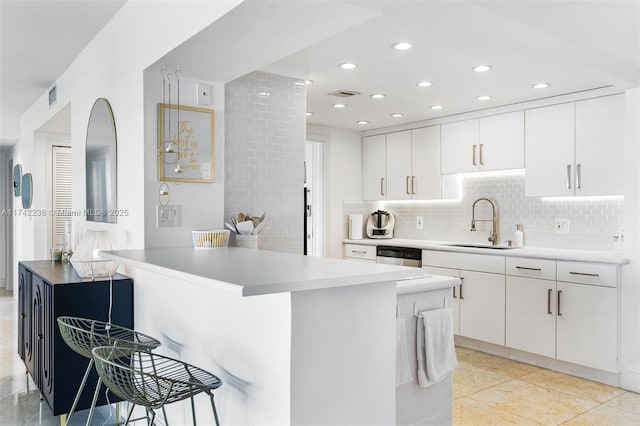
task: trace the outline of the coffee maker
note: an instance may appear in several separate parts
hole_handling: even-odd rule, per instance
[[[366,233],[369,238],[373,238],[386,239],[393,238],[393,233],[395,222],[393,214],[383,210],[377,210],[369,215],[366,225]]]

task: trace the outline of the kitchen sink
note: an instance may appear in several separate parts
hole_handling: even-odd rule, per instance
[[[441,245],[454,247],[473,248],[489,249],[496,250],[505,250],[516,249],[520,247],[517,247],[502,245],[494,245],[482,244],[462,243],[449,243]]]

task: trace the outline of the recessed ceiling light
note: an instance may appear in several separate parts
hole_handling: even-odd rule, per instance
[[[340,103],[333,104],[333,107],[336,108],[345,108],[346,106],[345,104],[341,103]]]
[[[474,72],[485,72],[490,70],[492,68],[488,65],[479,65],[472,68]]]
[[[542,83],[537,83],[531,86],[534,88],[537,89],[541,89],[546,88],[550,86],[550,83],[540,82]]]
[[[271,94],[270,93],[265,91],[260,91],[262,92],[258,92],[258,95],[264,97],[269,97]]]
[[[432,83],[428,81],[421,81],[417,83],[417,86],[422,87],[428,87],[432,85]]]
[[[305,115],[307,116],[311,116],[315,113],[311,112],[306,112]]]
[[[344,69],[345,70],[352,70],[356,68],[358,66],[354,63],[342,63],[341,65],[340,63],[340,68]]]
[[[479,96],[478,95],[477,100],[483,101],[492,99],[491,98],[491,96],[485,95],[481,95],[483,96]]]
[[[313,83],[315,81],[311,80],[308,79],[304,81],[305,86],[306,85],[309,85]]]
[[[441,105],[434,105],[430,106],[430,109],[435,110],[439,110],[443,108],[443,106]]]
[[[392,45],[393,48],[397,50],[407,50],[412,48],[414,46],[410,43],[406,42],[397,42]]]
[[[358,124],[362,125],[369,124],[369,121],[365,120],[361,120],[357,121],[357,125]]]
[[[386,95],[379,93],[377,94],[371,94],[370,97],[374,99],[381,99],[385,97]]]
[[[405,114],[401,113],[393,113],[392,112],[391,117],[398,118],[402,117]]]

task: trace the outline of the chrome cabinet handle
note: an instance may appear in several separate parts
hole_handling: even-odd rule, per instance
[[[380,192],[382,196],[386,195],[384,193],[384,178],[380,178]]]
[[[595,273],[590,273],[574,272],[570,271],[569,274],[574,275],[586,276],[593,277],[599,277],[599,274]]]
[[[551,295],[553,290],[552,289],[548,289],[547,300],[547,314],[552,315],[551,306]]]
[[[577,176],[576,179],[576,187],[577,189],[581,189],[581,164],[577,164],[576,169]]]
[[[538,271],[541,271],[541,268],[537,268],[525,267],[517,266],[514,268],[522,270]]]
[[[365,251],[351,250],[352,253],[364,254],[368,253]]]
[[[456,292],[456,288],[454,285],[453,290],[453,297],[454,299],[457,298]]]
[[[479,163],[480,165],[484,165],[483,158],[483,144],[479,144]]]
[[[464,299],[463,294],[463,283],[464,277],[460,277],[461,284],[460,285],[460,299],[462,300]]]
[[[411,177],[411,182],[412,194],[416,195],[416,177],[414,176]]]
[[[562,316],[560,308],[561,304],[561,298],[562,290],[558,290],[557,293],[557,316]]]
[[[567,166],[567,189],[571,189],[571,166],[569,163]]]
[[[472,162],[474,166],[477,165],[476,154],[476,149],[477,145],[474,144],[472,147]]]
[[[410,195],[411,193],[409,187],[410,180],[410,176],[406,176],[406,194]]]

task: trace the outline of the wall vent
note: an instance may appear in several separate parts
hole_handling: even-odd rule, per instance
[[[338,90],[327,94],[331,96],[343,97],[347,98],[352,96],[362,94],[359,92],[348,90]]]

